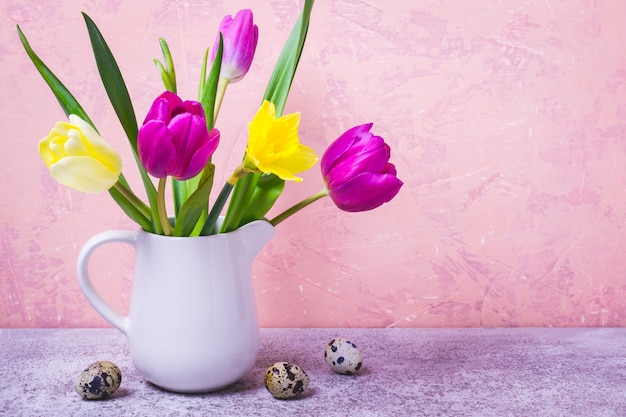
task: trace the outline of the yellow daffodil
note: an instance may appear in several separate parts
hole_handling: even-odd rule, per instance
[[[121,172],[122,164],[119,154],[86,122],[76,115],[69,115],[69,122],[58,122],[48,135],[39,142],[39,151],[42,159],[50,171],[51,176],[60,183],[68,187],[87,193],[98,193],[107,190],[117,182]]]
[[[299,144],[298,133],[300,114],[296,113],[276,117],[275,105],[265,100],[249,125],[249,134],[245,167],[249,168],[251,164],[260,172],[274,174],[284,180],[299,182],[303,180],[294,174],[310,169],[318,160],[312,148]]]

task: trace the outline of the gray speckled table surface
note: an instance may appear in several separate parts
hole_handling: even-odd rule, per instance
[[[626,416],[626,329],[538,329],[261,329],[261,348],[255,368],[240,381],[227,389],[216,393],[188,395],[165,392],[147,383],[133,367],[129,357],[126,339],[119,331],[111,329],[0,329],[0,416],[249,416],[284,415],[311,416],[494,416]],[[122,387],[109,399],[104,401],[84,401],[73,390],[73,380],[82,369],[96,360],[110,360],[118,364],[123,373]],[[309,374],[311,382],[308,390],[299,397],[289,400],[276,400],[265,389],[263,381],[264,370],[278,360],[299,364]],[[354,376],[335,375],[323,361],[324,345],[334,337],[347,337],[359,344],[364,360],[360,373]]]

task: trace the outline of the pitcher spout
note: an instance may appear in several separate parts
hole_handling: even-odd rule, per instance
[[[240,244],[245,248],[245,253],[249,256],[251,260],[254,259],[259,252],[275,233],[275,228],[269,222],[262,220],[258,220],[251,222],[244,225],[234,232],[238,235]]]

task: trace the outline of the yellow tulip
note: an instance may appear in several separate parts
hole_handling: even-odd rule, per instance
[[[107,190],[117,182],[121,172],[122,164],[119,154],[86,122],[76,115],[69,115],[69,122],[58,122],[48,135],[39,142],[39,151],[42,159],[50,171],[51,176],[60,183],[68,187],[87,193],[99,193]]]
[[[299,182],[303,179],[293,175],[311,168],[319,159],[312,149],[299,143],[298,134],[300,119],[300,113],[287,114],[277,118],[274,104],[265,100],[249,125],[249,134],[245,167],[252,165],[259,171],[265,173],[272,173],[284,180],[290,180]]]

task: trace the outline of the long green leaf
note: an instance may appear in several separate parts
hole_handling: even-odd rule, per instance
[[[215,117],[215,104],[217,88],[221,67],[223,52],[223,39],[221,33],[217,52],[208,77],[201,95],[200,100],[204,110],[208,128],[209,130],[214,127]]]
[[[157,201],[157,193],[155,187],[139,159],[137,151],[137,142],[138,126],[130,97],[117,63],[101,33],[93,21],[87,14],[83,13],[84,18],[89,34],[99,73],[110,101],[127,136],[134,154],[135,158],[150,205],[153,222],[153,232],[160,234],[162,229],[158,220]]]
[[[233,187],[229,182],[226,182],[223,187],[218,196],[211,210],[208,214],[207,220],[205,222],[200,234],[203,236],[210,235],[217,233],[216,227],[216,223],[218,219],[222,209],[229,197]]]
[[[208,197],[212,188],[215,168],[216,167],[211,163],[204,169],[197,188],[182,205],[174,230],[174,236],[190,236],[202,214],[206,210],[207,206]]]
[[[95,126],[82,107],[68,89],[64,85],[43,62],[33,50],[18,24],[17,29],[20,40],[27,54],[36,68],[50,88],[60,105],[66,115],[75,114],[90,124],[93,128],[97,130]]]
[[[83,12],[90,38],[99,73],[110,101],[131,144],[132,148],[136,153],[137,147],[137,140],[138,126],[130,97],[118,66],[108,46],[101,33],[91,18],[87,14]]]
[[[141,226],[144,230],[148,231],[152,231],[152,224],[151,220],[145,217],[139,210],[139,209],[132,204],[117,190],[113,187],[109,188],[109,193],[113,199],[117,202],[121,209],[128,215],[130,219],[134,221]]]
[[[279,57],[269,81],[263,98],[275,104],[277,117],[282,115],[284,108],[299,62],[305,42],[308,30],[314,0],[306,0],[303,11],[288,38]]]
[[[203,61],[201,66],[201,70],[199,83],[198,90],[198,100],[200,100],[203,94],[205,85],[206,83],[206,72],[208,60],[209,52],[209,51],[208,47],[205,51],[203,58]]]

